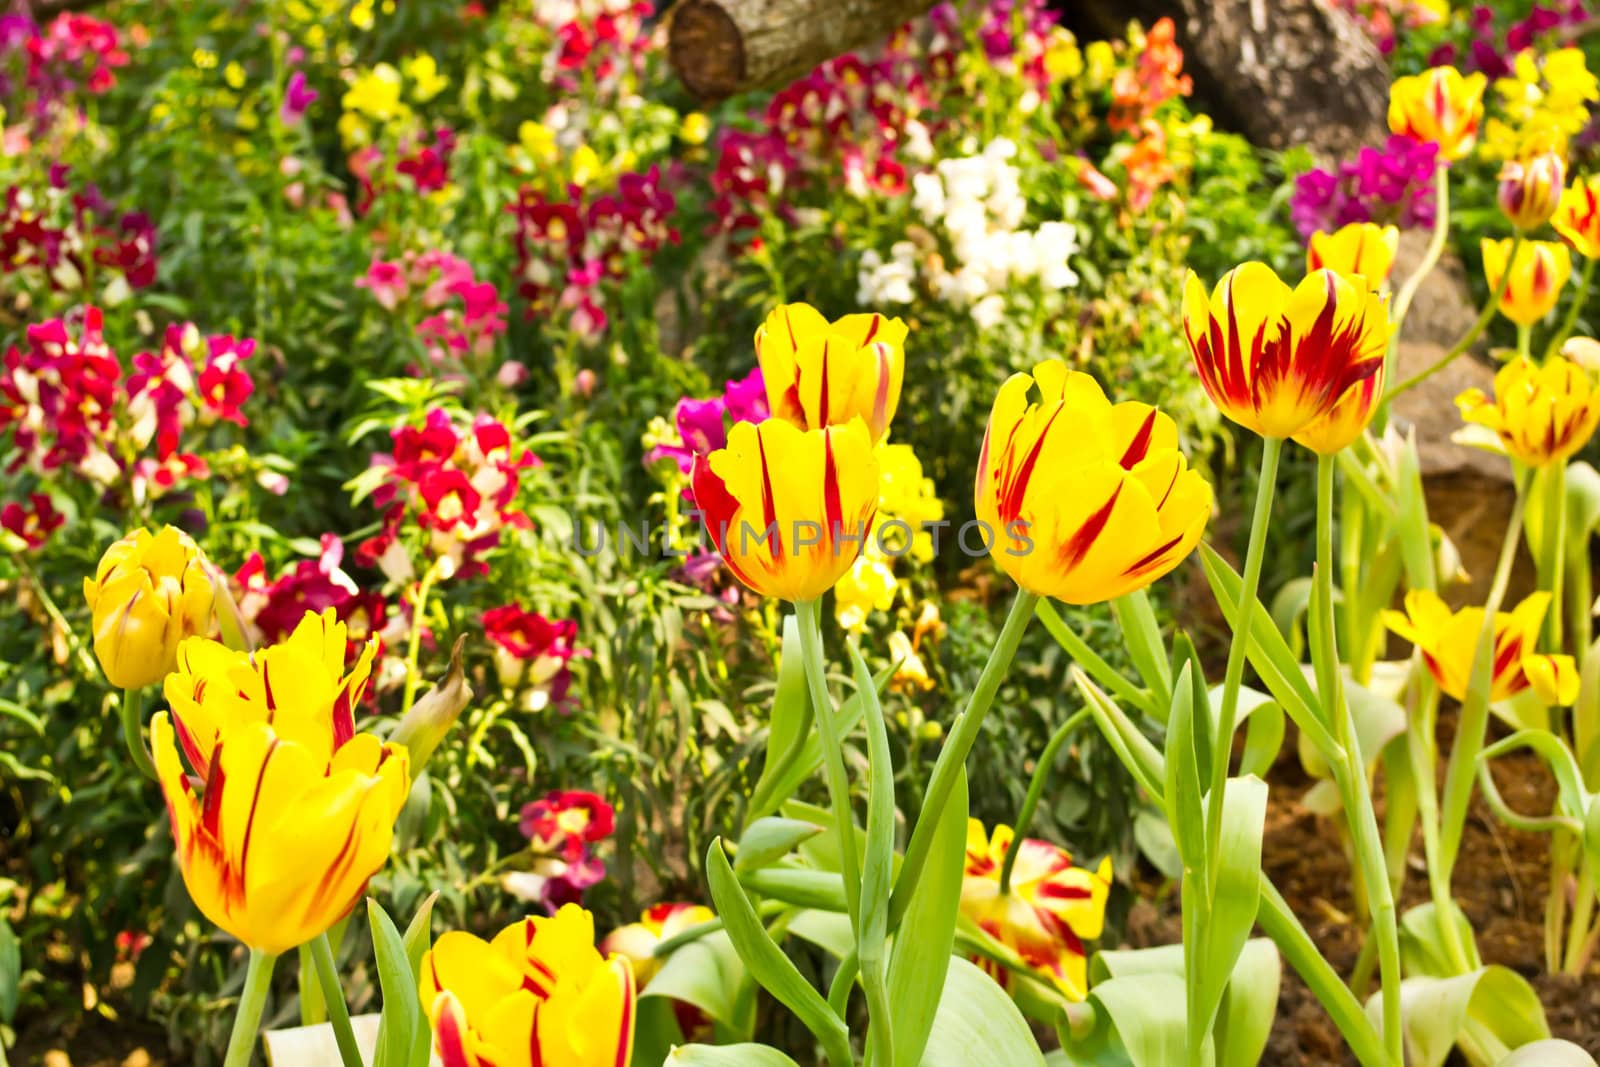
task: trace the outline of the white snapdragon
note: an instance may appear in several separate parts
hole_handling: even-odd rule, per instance
[[[915,298],[913,287],[916,278],[915,247],[910,241],[900,241],[891,247],[891,258],[886,262],[877,251],[870,249],[863,253],[858,271],[858,303],[868,307],[886,304],[911,304]]]

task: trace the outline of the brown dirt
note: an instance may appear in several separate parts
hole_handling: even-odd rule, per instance
[[[1542,909],[1548,883],[1547,838],[1506,828],[1475,795],[1455,873],[1456,900],[1472,922],[1484,963],[1501,964],[1529,978],[1541,998],[1553,1035],[1571,1040],[1600,1058],[1600,989],[1594,965],[1584,978],[1544,975]],[[1360,950],[1361,932],[1354,909],[1349,865],[1334,822],[1306,811],[1300,800],[1312,784],[1294,757],[1292,735],[1273,773],[1263,850],[1263,867],[1334,967],[1348,975]],[[1292,971],[1285,969],[1276,1022],[1262,1063],[1338,1067],[1356,1063],[1314,996]],[[1495,779],[1504,797],[1516,810],[1539,814],[1550,809],[1556,787],[1544,765],[1529,753],[1519,753],[1496,761]],[[1135,946],[1168,943],[1181,937],[1175,893],[1157,905],[1143,901],[1129,916],[1128,941]],[[1427,901],[1420,835],[1414,841],[1399,910]],[[1441,716],[1441,751],[1448,752],[1453,736],[1453,713]]]

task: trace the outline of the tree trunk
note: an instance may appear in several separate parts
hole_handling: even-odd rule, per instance
[[[671,11],[667,42],[669,62],[684,84],[701,99],[717,100],[754,88],[779,88],[800,77],[824,61],[877,42],[908,21],[933,7],[936,0],[683,0]]]

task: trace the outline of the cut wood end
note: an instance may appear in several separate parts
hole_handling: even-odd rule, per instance
[[[747,62],[742,35],[737,24],[721,4],[710,0],[686,0],[675,7],[668,30],[668,58],[671,66],[691,92],[703,100],[721,100],[740,90],[747,75]]]

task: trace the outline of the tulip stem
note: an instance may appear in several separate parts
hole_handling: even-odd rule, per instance
[[[1531,326],[1527,324],[1519,324],[1517,332],[1517,356],[1525,359],[1530,357],[1531,347]]]
[[[935,831],[956,782],[1014,656],[1039,600],[1037,595],[1020,587],[1006,620],[962,714],[955,722],[936,760],[891,898],[888,927],[891,932],[896,930],[912,898],[928,857]]]
[[[133,764],[143,775],[152,780],[157,780],[157,775],[143,736],[142,710],[143,702],[143,689],[124,689],[119,708],[122,730],[128,753]]]
[[[1563,652],[1563,598],[1565,579],[1567,505],[1566,462],[1551,463],[1541,470],[1538,477],[1543,489],[1541,536],[1537,562],[1540,582],[1551,596],[1544,627],[1550,651],[1558,654]]]
[[[260,1020],[271,981],[272,972],[277,956],[252,948],[245,980],[236,1012],[223,1067],[248,1067],[256,1042]]]
[[[809,685],[839,845],[841,874],[844,884],[847,909],[853,933],[859,930],[861,882],[854,819],[851,806],[849,780],[843,757],[843,739],[827,684],[822,640],[819,600],[796,602],[802,653]]]
[[[365,1067],[356,1040],[327,932],[323,932],[310,942],[310,950],[318,980],[344,1067]]]
[[[1263,438],[1264,448],[1240,591],[1234,614],[1236,622],[1228,656],[1206,808],[1206,856],[1220,857],[1224,799],[1241,685],[1253,627],[1249,623],[1257,596],[1276,478],[1284,442],[1282,438]],[[1215,897],[1215,877],[1221,863],[1209,863],[1211,885],[1207,887],[1208,898]]]
[[[1384,398],[1385,406],[1397,396],[1420,384],[1449,365],[1473,344],[1493,320],[1498,311],[1499,304],[1509,284],[1510,272],[1509,268],[1502,273],[1501,278],[1481,310],[1477,319],[1464,335],[1437,361],[1411,377],[1390,388]],[[1509,261],[1513,263],[1524,238],[1519,230],[1514,237]]]
[[[1398,339],[1401,327],[1418,290],[1428,274],[1434,269],[1442,255],[1446,244],[1449,226],[1449,165],[1441,160],[1436,167],[1435,178],[1436,200],[1436,218],[1431,238],[1420,263],[1403,284],[1396,297],[1392,319],[1394,331],[1393,336]]]
[[[1514,559],[1519,546],[1530,478],[1526,475],[1518,479],[1514,503],[1477,640],[1466,696],[1461,708],[1456,736],[1447,767],[1443,793],[1440,874],[1443,884],[1450,884],[1469,806],[1478,755],[1482,748],[1487,726],[1489,695],[1494,676],[1495,618],[1504,599]],[[1440,915],[1440,923],[1453,921],[1453,916]]]
[[[1366,894],[1373,936],[1378,951],[1381,976],[1383,1038],[1391,1067],[1403,1067],[1404,1059],[1400,996],[1401,970],[1396,909],[1352,710],[1346,701],[1337,646],[1332,576],[1334,564],[1333,531],[1335,457],[1319,454],[1317,467],[1316,558],[1314,603],[1321,625],[1310,627],[1314,642],[1312,653],[1324,714],[1335,717],[1334,725],[1342,754],[1342,771],[1335,776]]]
[[[1049,778],[1058,750],[1076,728],[1093,714],[1087,706],[1069,717],[1053,734],[1038,760],[1026,795],[1015,822],[1012,845],[1007,849],[1000,876],[1000,896],[1009,894],[1012,873],[1020,847]]]
[[[407,656],[403,700],[400,716],[402,720],[412,707],[421,681],[419,664],[421,637],[424,625],[423,618],[438,564],[431,564],[418,583],[412,601],[411,626]]]
[[[1549,342],[1544,353],[1544,362],[1548,362],[1559,353],[1565,342],[1574,332],[1578,316],[1585,305],[1591,286],[1596,267],[1597,260],[1593,258],[1586,258],[1572,302],[1558,329]]]

